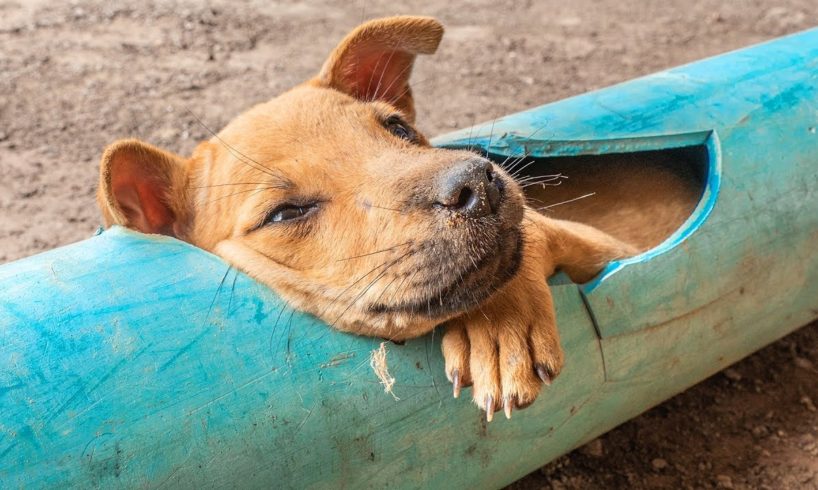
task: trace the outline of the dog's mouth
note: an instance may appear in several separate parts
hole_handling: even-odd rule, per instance
[[[517,273],[521,261],[523,238],[521,231],[516,228],[504,234],[495,248],[469,261],[467,265],[459,269],[450,269],[442,277],[433,263],[426,266],[432,272],[408,285],[407,290],[420,291],[419,297],[391,304],[379,302],[369,305],[368,312],[375,315],[392,314],[404,314],[413,317],[423,317],[431,319],[448,318],[476,307],[497,291]],[[449,260],[438,256],[438,260]]]

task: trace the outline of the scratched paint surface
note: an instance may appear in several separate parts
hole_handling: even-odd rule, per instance
[[[509,156],[530,151],[536,156],[621,152],[707,144],[712,171],[709,191],[687,226],[655,252],[611,268],[603,278],[582,288],[556,280],[553,288],[568,363],[562,375],[532,408],[486,426],[469,401],[450,399],[436,335],[389,348],[388,362],[399,401],[384,393],[368,366],[368,355],[380,342],[332,331],[310,316],[285,310],[274,294],[213,256],[174,240],[140,235],[116,228],[83,242],[0,267],[0,481],[3,487],[122,487],[221,488],[498,487],[517,478],[818,316],[818,198],[815,166],[818,153],[818,30],[814,30],[514,115],[483,126],[440,138],[437,144],[452,146],[475,144]],[[595,326],[581,296],[593,310]]]
[[[585,361],[574,363],[554,386],[556,394],[511,422],[485,427],[478,411],[467,399],[452,400],[439,352],[439,335],[389,347],[388,362],[399,401],[384,393],[369,365],[369,354],[381,341],[334,332],[313,318],[284,308],[273,293],[213,256],[175,240],[141,235],[117,227],[92,239],[0,267],[0,408],[0,479],[5,487],[227,487],[238,484],[243,487],[327,487],[396,484],[444,483],[455,472],[464,482],[478,479],[482,469],[502,468],[520,477],[537,466],[508,450],[517,438],[536,438],[533,450],[543,459],[557,456],[556,427],[574,425],[570,411],[576,397],[588,397],[602,382],[601,358],[576,285],[554,286],[564,307],[561,321],[572,327],[564,342]],[[509,478],[499,472],[492,484],[497,486]],[[571,390],[559,389],[560,384],[573,385]]]

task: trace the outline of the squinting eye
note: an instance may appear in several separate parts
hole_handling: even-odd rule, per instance
[[[284,204],[274,209],[265,220],[265,224],[272,223],[276,223],[295,220],[306,216],[313,212],[317,208],[317,204],[312,203],[310,204],[302,205]]]
[[[398,116],[392,116],[385,121],[384,125],[389,132],[400,138],[409,141],[415,141],[415,134]]]

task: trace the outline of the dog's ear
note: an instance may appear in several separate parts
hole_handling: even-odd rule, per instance
[[[325,63],[317,79],[318,83],[341,91],[362,100],[383,100],[399,108],[409,119],[414,120],[414,104],[409,81],[416,54],[434,54],[445,31],[438,21],[429,17],[397,16],[374,20],[364,23],[345,37],[334,50]]]
[[[186,197],[187,162],[182,158],[137,140],[130,139],[118,141],[108,147],[102,157],[100,165],[100,180],[97,199],[107,226],[118,224],[146,233],[162,234],[179,237],[186,217]]]

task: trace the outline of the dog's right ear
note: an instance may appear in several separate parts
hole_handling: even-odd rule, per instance
[[[118,224],[146,233],[180,236],[187,216],[186,193],[187,161],[180,157],[134,139],[116,141],[105,150],[100,163],[100,179],[97,199],[107,226]]]
[[[430,17],[396,16],[372,20],[359,26],[344,38],[329,56],[316,80],[318,84],[335,89],[362,100],[382,100],[393,105],[402,111],[409,120],[414,120],[415,110],[409,80],[415,58],[418,54],[431,54],[435,52],[442,38],[444,30],[440,22]]]

